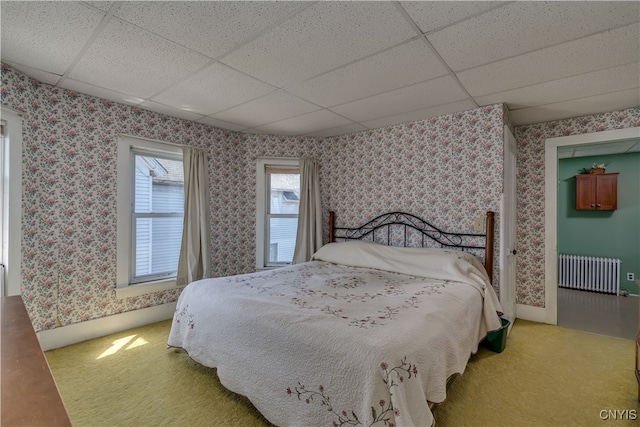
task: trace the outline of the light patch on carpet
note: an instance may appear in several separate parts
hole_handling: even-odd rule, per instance
[[[115,340],[110,347],[97,357],[96,360],[112,355],[123,349],[126,346],[125,350],[127,350],[144,345],[149,342],[141,337],[136,337],[136,335],[132,335],[126,337]],[[136,338],[133,343],[129,344],[134,338]]]

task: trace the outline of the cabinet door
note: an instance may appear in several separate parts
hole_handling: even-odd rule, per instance
[[[617,174],[606,175],[598,175],[596,181],[596,210],[617,210]]]
[[[579,175],[575,176],[576,180],[576,210],[596,210],[596,180],[594,175],[584,175]]]

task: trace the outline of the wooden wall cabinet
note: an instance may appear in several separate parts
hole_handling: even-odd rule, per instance
[[[586,174],[576,175],[576,210],[617,210],[617,179],[618,173],[606,173],[604,174]]]

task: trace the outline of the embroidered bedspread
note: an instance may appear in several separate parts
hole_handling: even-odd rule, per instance
[[[189,284],[179,298],[168,342],[170,346],[184,348],[193,359],[206,366],[215,367],[222,384],[230,390],[246,396],[269,421],[280,426],[351,425],[430,426],[434,421],[427,403],[445,400],[447,378],[455,373],[462,373],[471,354],[477,351],[478,344],[488,330],[500,329],[499,304],[483,270],[464,254],[444,251],[425,257],[421,249],[401,251],[396,255],[378,252],[378,245],[338,243],[324,246],[310,262],[258,273],[202,280]],[[423,268],[435,270],[432,278]],[[405,269],[409,274],[393,270]],[[452,278],[440,277],[444,272]]]

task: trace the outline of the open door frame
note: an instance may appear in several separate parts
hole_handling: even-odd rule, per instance
[[[544,312],[538,320],[545,323],[557,324],[557,278],[558,274],[557,257],[557,208],[558,202],[557,198],[558,180],[558,147],[573,145],[585,145],[593,143],[614,142],[640,138],[640,127],[607,131],[562,137],[549,138],[545,140],[545,305]]]

